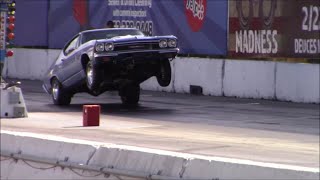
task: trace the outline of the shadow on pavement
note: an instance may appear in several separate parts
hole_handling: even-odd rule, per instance
[[[145,115],[168,114],[172,114],[176,110],[164,108],[156,108],[148,107],[140,105],[136,106],[126,106],[119,103],[101,104],[93,103],[91,104],[72,104],[68,106],[58,106],[51,104],[44,104],[40,111],[39,108],[40,107],[28,108],[29,113],[30,112],[53,112],[57,113],[62,112],[60,113],[69,112],[82,112],[83,108],[83,105],[100,105],[101,109],[101,114],[108,115]]]

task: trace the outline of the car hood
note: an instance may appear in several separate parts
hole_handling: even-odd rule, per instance
[[[120,36],[114,37],[110,39],[100,40],[97,41],[100,42],[109,42],[118,43],[134,41],[138,42],[141,41],[157,41],[161,39],[174,38],[176,39],[176,37],[171,35],[169,36],[137,36],[128,35],[124,36]]]

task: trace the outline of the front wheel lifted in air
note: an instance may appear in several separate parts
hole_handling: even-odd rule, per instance
[[[170,63],[168,59],[164,59],[162,60],[161,60],[159,64],[159,68],[156,75],[157,80],[160,86],[165,87],[169,85],[171,81],[171,67]]]

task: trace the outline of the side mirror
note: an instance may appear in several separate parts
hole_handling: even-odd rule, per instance
[[[65,54],[68,54],[75,50],[75,48],[71,48],[65,52],[67,53]]]

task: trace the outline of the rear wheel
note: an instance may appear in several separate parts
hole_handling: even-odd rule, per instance
[[[94,69],[93,62],[91,61],[89,61],[86,66],[86,83],[89,90],[93,92],[97,92],[99,91],[99,87],[101,82],[101,79],[99,71],[95,68]]]
[[[52,84],[52,92],[51,92],[53,103],[56,105],[69,105],[71,102],[71,95],[64,90],[61,84],[58,80],[59,79],[54,78],[52,81],[51,86]]]
[[[125,105],[137,105],[139,101],[140,95],[140,86],[138,85],[127,85],[120,90],[120,94],[122,102]]]
[[[166,60],[161,60],[159,65],[160,65],[159,69],[156,76],[158,82],[160,86],[165,87],[169,85],[171,81],[171,68],[170,63],[168,59],[164,59]]]

